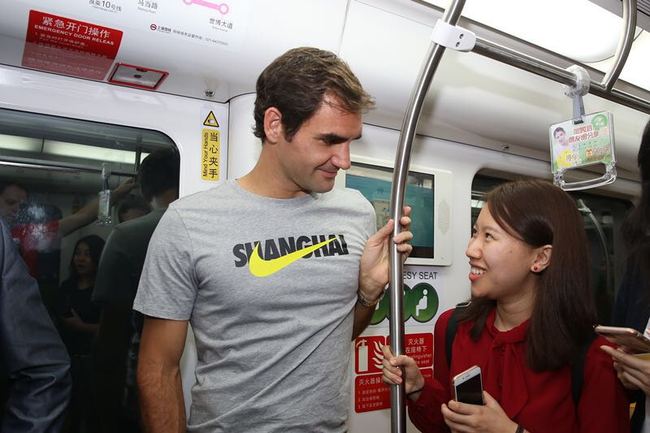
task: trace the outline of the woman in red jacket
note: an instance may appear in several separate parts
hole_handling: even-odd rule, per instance
[[[466,252],[470,262],[471,303],[457,312],[457,323],[448,366],[445,343],[447,327],[452,311],[444,312],[435,325],[434,380],[425,380],[413,359],[406,356],[394,357],[388,347],[384,348],[384,382],[391,384],[405,383],[411,421],[423,432],[503,432],[606,433],[629,432],[628,405],[625,393],[614,372],[611,359],[598,347],[608,342],[601,338],[594,339],[592,327],[597,319],[589,279],[587,241],[581,217],[571,196],[547,182],[534,180],[505,183],[490,193],[474,227]],[[471,405],[451,400],[450,382],[452,377],[477,364],[482,370],[485,405]],[[582,367],[583,379],[579,398],[574,398],[572,392],[572,362],[580,358],[581,347],[585,354]]]

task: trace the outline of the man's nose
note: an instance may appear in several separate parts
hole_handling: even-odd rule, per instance
[[[336,146],[336,151],[332,158],[332,162],[337,168],[345,170],[349,169],[351,165],[350,156],[350,142],[345,142]]]

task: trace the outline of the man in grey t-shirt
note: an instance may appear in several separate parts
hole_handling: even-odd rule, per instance
[[[195,332],[198,358],[187,430],[194,432],[345,432],[349,397],[348,366],[351,340],[367,325],[388,281],[388,250],[393,221],[376,231],[373,207],[356,191],[333,189],[337,170],[350,168],[350,143],[362,135],[362,113],[373,103],[347,65],[332,53],[313,48],[296,48],[285,53],[269,65],[258,78],[255,108],[255,135],[262,140],[262,151],[256,166],[244,177],[226,182],[213,189],[178,200],[167,209],[151,240],[134,307],[146,316],[141,342],[138,376],[143,422],[148,432],[184,432],[186,424],[179,368],[188,322]],[[393,239],[402,254],[410,254],[409,209],[404,209],[403,231]]]

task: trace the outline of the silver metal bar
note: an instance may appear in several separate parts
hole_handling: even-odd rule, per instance
[[[607,245],[607,238],[601,224],[592,211],[586,204],[583,199],[578,199],[577,202],[578,210],[589,218],[593,225],[598,235],[601,247],[603,251],[603,255],[605,259],[606,273],[605,289],[608,296],[614,296],[614,286],[612,265]]]
[[[444,52],[446,48],[436,43],[431,43],[418,78],[411,94],[401,129],[395,161],[391,197],[391,215],[395,223],[393,231],[394,237],[402,230],[399,222],[402,216],[402,212],[412,144],[416,133],[417,125],[423,103],[433,77]],[[397,250],[397,246],[393,243],[390,249],[390,344],[393,353],[397,356],[404,354],[403,292],[403,276],[402,257]],[[406,429],[406,420],[404,384],[391,386],[391,433],[404,433]],[[458,22],[466,0],[454,0],[450,7],[446,10],[442,18],[444,22],[454,25]]]
[[[548,78],[566,85],[575,85],[575,78],[574,74],[560,67],[506,47],[486,40],[479,37],[477,37],[475,46],[472,51],[483,56],[505,63],[523,70],[535,73],[537,75]]]
[[[575,85],[575,76],[566,70],[557,66],[522,53],[477,37],[476,44],[472,51],[476,53],[484,56],[552,80],[567,85]],[[613,88],[609,90],[602,84],[591,80],[590,88],[589,92],[595,95],[634,109],[650,114],[650,102],[633,95]]]
[[[612,87],[608,88],[599,81],[605,77],[604,73],[588,65],[580,63],[554,52],[467,18],[462,16],[458,24],[477,34],[477,40],[474,52],[515,67],[561,83],[571,85],[574,81],[567,81],[565,67],[576,64],[587,69],[592,78],[590,93],[603,98],[639,111],[650,114],[650,93],[647,89],[619,80],[616,89]],[[444,10],[423,0],[411,0],[430,10],[432,16],[441,16]],[[630,11],[636,10],[636,5],[630,4]],[[546,63],[537,59],[547,59]],[[638,18],[636,12],[632,15]],[[511,45],[517,49],[509,48]]]
[[[59,161],[38,160],[37,162],[28,158],[5,156],[0,156],[0,165],[36,169],[44,169],[54,171],[60,171],[74,173],[78,172],[101,173],[103,168],[97,167],[70,163]],[[112,171],[112,174],[129,177],[133,177],[137,174],[133,172],[119,171]]]
[[[611,91],[622,70],[629,55],[634,40],[634,36],[636,28],[637,14],[637,0],[623,0],[623,15],[624,27],[615,54],[616,58],[611,70],[605,76],[601,83],[607,91]]]

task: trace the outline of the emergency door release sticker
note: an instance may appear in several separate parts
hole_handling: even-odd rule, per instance
[[[216,117],[213,112],[214,111],[210,111],[203,123],[204,126],[214,127],[218,127],[220,126],[218,121],[217,121]]]
[[[216,181],[220,180],[220,132],[217,130],[206,128],[202,128],[202,135],[201,158],[201,179],[207,181]]]
[[[123,31],[36,10],[30,10],[22,63],[25,67],[83,78],[98,80],[104,80],[118,52],[123,35]]]

